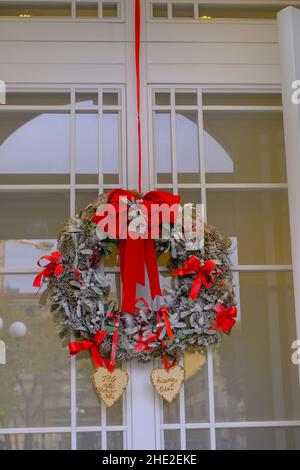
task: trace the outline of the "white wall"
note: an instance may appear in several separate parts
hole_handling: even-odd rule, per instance
[[[146,0],[142,0],[144,23],[142,29],[142,39],[148,43],[144,51],[146,57],[146,80],[150,83],[173,83],[175,71],[177,82],[197,83],[278,85],[280,81],[279,60],[276,23],[272,21],[251,21],[223,20],[191,22],[185,21],[146,21]],[[125,22],[112,22],[78,19],[9,19],[0,19],[0,78],[8,82],[47,82],[126,83],[126,57],[129,52],[129,46],[134,39],[133,22],[133,0],[126,0]]]

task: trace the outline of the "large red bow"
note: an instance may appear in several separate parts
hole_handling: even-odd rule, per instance
[[[183,263],[183,269],[173,269],[172,274],[176,276],[191,275],[195,274],[197,275],[192,285],[191,290],[189,294],[189,298],[194,300],[197,299],[199,293],[203,284],[206,289],[211,288],[214,282],[214,278],[211,272],[216,268],[216,264],[212,261],[206,261],[203,266],[197,257],[193,256],[190,259]]]
[[[34,287],[41,287],[42,283],[45,278],[54,276],[58,277],[64,271],[62,264],[61,254],[58,250],[48,255],[41,257],[37,263],[38,266],[44,268],[35,278],[33,284]],[[50,262],[44,266],[40,262],[44,260]]]
[[[175,210],[169,212],[167,221],[163,211],[159,212],[158,225],[164,222],[175,223],[177,219],[178,206],[180,202],[180,197],[163,191],[152,191],[141,197],[134,192],[121,189],[115,189],[110,192],[107,199],[107,203],[113,205],[116,213],[116,224],[117,228],[115,236],[121,238],[119,255],[122,284],[123,286],[122,305],[121,310],[124,312],[134,313],[135,309],[136,289],[136,284],[145,285],[145,267],[146,265],[148,275],[152,299],[162,295],[159,279],[154,240],[149,238],[150,230],[153,236],[153,230],[151,216],[158,214],[159,208],[162,204],[166,204],[169,208],[173,206]],[[128,226],[127,213],[128,206],[119,200],[139,201],[147,212],[146,216],[147,228],[145,238],[139,237],[134,239],[130,236],[124,239],[120,235],[125,235],[122,233],[122,224],[125,214],[126,231]],[[100,215],[96,215],[91,219],[96,223],[100,223],[106,216],[102,213]],[[154,231],[157,236],[159,227],[157,226]]]
[[[216,324],[210,329],[215,331],[219,328],[221,328],[224,333],[227,333],[234,325],[236,321],[237,311],[236,307],[231,307],[227,308],[222,305],[223,304],[217,303],[214,307],[213,309],[216,313],[216,320],[215,318]]]

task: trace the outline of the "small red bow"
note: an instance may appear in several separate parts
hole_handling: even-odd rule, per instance
[[[219,328],[222,328],[223,333],[227,333],[233,327],[236,322],[237,311],[236,307],[231,307],[227,308],[222,305],[223,304],[217,303],[213,308],[213,309],[216,313],[216,320],[215,318],[216,324],[210,329],[215,331]]]
[[[92,340],[83,340],[79,342],[69,342],[68,347],[69,345],[69,351],[71,356],[75,355],[80,352],[84,351],[89,350],[93,361],[96,368],[102,367],[107,360],[102,357],[99,351],[98,347],[103,341],[106,336],[107,332],[100,329],[95,335]]]
[[[151,351],[154,349],[151,345],[150,347],[149,345],[158,339],[158,334],[154,333],[150,333],[146,336],[138,333],[134,337],[135,341],[137,341],[136,345],[134,347],[135,352],[146,351]]]
[[[53,252],[49,255],[41,257],[37,263],[38,266],[44,268],[35,278],[33,284],[34,287],[41,287],[42,283],[43,283],[45,278],[54,276],[58,277],[63,271],[61,253],[58,251]],[[46,265],[44,267],[41,263],[42,259],[50,262]]]
[[[103,330],[99,330],[95,335],[92,340],[85,340],[78,342],[69,342],[69,349],[70,355],[75,355],[82,351],[89,350],[94,364],[96,368],[104,367],[104,364],[110,372],[113,372],[115,365],[115,361],[117,346],[119,332],[115,331],[113,335],[111,355],[109,360],[102,357],[99,351],[99,345],[102,343],[106,336],[107,332]],[[118,314],[114,324],[115,328],[119,328],[120,315]]]
[[[199,293],[203,284],[206,289],[211,288],[214,282],[214,278],[211,272],[216,268],[216,264],[212,261],[206,261],[203,266],[197,257],[191,255],[191,258],[183,263],[183,269],[173,269],[172,274],[175,276],[191,275],[195,274],[197,275],[192,285],[191,290],[189,294],[189,298],[194,300],[197,299]]]

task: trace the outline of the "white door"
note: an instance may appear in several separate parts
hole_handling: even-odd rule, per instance
[[[137,168],[134,51],[133,46],[133,1],[90,2],[52,2],[52,18],[0,18],[1,73],[8,86],[7,103],[0,107],[0,209],[1,216],[0,275],[0,317],[4,320],[0,335],[7,345],[7,365],[0,365],[0,444],[1,448],[82,449],[209,449],[298,448],[300,440],[300,418],[298,368],[291,360],[293,341],[297,338],[290,236],[290,230],[281,99],[275,21],[199,21],[197,1],[143,2],[141,71],[142,75],[143,190],[159,188],[180,193],[183,202],[195,201],[206,204],[208,222],[216,225],[233,240],[235,250],[232,256],[240,308],[240,320],[231,336],[225,338],[219,350],[183,358],[188,379],[178,398],[171,404],[164,403],[153,391],[149,376],[153,365],[127,364],[131,382],[124,398],[108,411],[96,398],[90,380],[92,369],[88,357],[68,359],[66,347],[62,348],[48,311],[39,309],[32,283],[37,258],[52,248],[61,225],[101,192],[117,187],[136,187]],[[119,295],[120,283],[116,259],[110,259],[105,267],[112,284],[112,295]],[[171,281],[162,262],[161,279],[166,293]],[[10,328],[16,320],[24,325]]]

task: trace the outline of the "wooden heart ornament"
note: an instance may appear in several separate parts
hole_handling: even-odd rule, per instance
[[[107,407],[111,407],[123,394],[127,387],[128,382],[129,378],[127,372],[116,368],[113,372],[109,372],[106,368],[102,367],[101,368],[97,368],[93,375],[93,382],[97,393],[101,398]]]
[[[185,371],[180,365],[176,365],[170,369],[160,368],[154,369],[151,373],[151,381],[153,385],[157,391],[163,398],[169,402],[172,402],[173,400],[179,392],[185,378]]]

